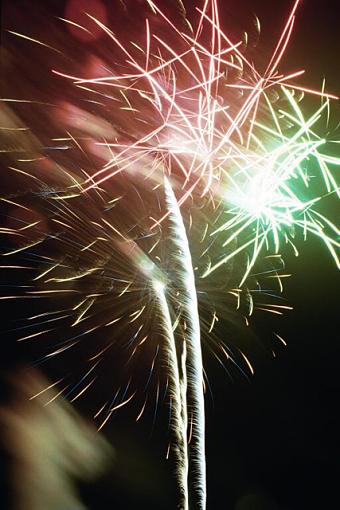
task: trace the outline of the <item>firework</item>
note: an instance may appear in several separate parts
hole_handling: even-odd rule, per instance
[[[275,252],[279,252],[281,236],[286,242],[291,242],[291,236],[286,232],[301,228],[305,235],[309,232],[321,237],[339,266],[335,250],[339,245],[333,238],[339,233],[335,226],[315,209],[321,196],[309,184],[309,173],[318,171],[325,184],[325,193],[338,193],[337,185],[328,166],[339,165],[340,159],[323,154],[322,149],[326,142],[315,133],[314,126],[329,110],[329,100],[336,96],[297,85],[293,82],[303,71],[282,75],[277,70],[292,33],[298,1],[294,5],[263,76],[240,50],[241,42],[233,43],[220,27],[217,1],[211,0],[204,3],[196,29],[192,35],[179,30],[152,1],[148,3],[173,32],[181,49],[172,46],[151,31],[149,22],[146,23],[146,50],[133,44],[127,46],[99,21],[94,19],[121,52],[128,68],[128,72],[97,78],[81,79],[64,75],[73,80],[76,86],[108,87],[122,94],[127,104],[124,110],[145,114],[150,128],[144,135],[127,144],[115,143],[104,144],[114,152],[106,164],[88,180],[85,190],[100,185],[120,173],[147,164],[154,178],[159,182],[164,169],[180,180],[182,191],[178,201],[180,207],[194,193],[196,200],[208,193],[216,200],[223,199],[229,219],[211,234],[227,233],[224,247],[245,232],[246,241],[209,266],[205,272],[205,276],[245,249],[252,249],[249,262],[240,283],[245,281],[263,247],[269,247],[272,238]],[[306,120],[299,104],[293,94],[297,92],[320,95],[322,102],[320,108]],[[237,83],[228,82],[229,70],[235,70],[241,75]],[[280,100],[273,104],[270,95],[273,90]],[[152,113],[157,122],[150,121]],[[152,42],[157,45],[153,51]]]
[[[179,494],[179,508],[187,510],[189,506],[187,481],[188,471],[187,428],[187,419],[186,398],[187,382],[185,364],[185,356],[186,348],[183,341],[182,355],[178,361],[174,332],[169,305],[166,294],[166,280],[160,269],[146,256],[135,242],[128,250],[129,256],[134,261],[141,272],[144,273],[151,282],[151,286],[158,302],[160,312],[159,316],[162,326],[164,332],[163,336],[164,342],[162,342],[166,360],[169,394],[171,406],[171,427],[174,437],[174,441],[172,446],[176,462],[176,473],[178,482]],[[169,205],[174,208],[174,196]],[[167,193],[169,194],[169,184],[166,184]],[[172,217],[173,211],[170,212]]]
[[[173,426],[174,436],[174,440],[173,449],[175,453],[176,463],[176,471],[180,496],[178,504],[180,509],[187,510],[189,506],[187,478],[188,476],[188,460],[187,439],[186,380],[183,360],[181,364],[181,377],[179,371],[173,327],[167,301],[164,292],[164,288],[162,283],[156,281],[154,284],[155,292],[158,298],[161,311],[161,319],[164,325],[164,336],[167,347],[166,351],[167,355],[167,366],[169,381],[169,391],[171,402],[171,422]]]
[[[181,295],[181,305],[185,328],[183,343],[183,349],[187,356],[186,362],[183,366],[187,373],[186,381],[191,413],[191,420],[192,436],[191,443],[192,453],[191,460],[195,483],[194,489],[197,494],[197,508],[205,508],[206,502],[206,478],[205,455],[205,420],[203,386],[203,368],[201,347],[200,326],[195,280],[189,243],[180,210],[171,186],[166,177],[164,182],[165,190],[165,197],[169,212],[170,227],[174,246],[173,250],[178,268],[177,280]]]
[[[325,216],[318,212],[316,207],[321,197],[315,194],[309,173],[318,171],[324,179],[325,193],[339,195],[339,190],[327,164],[340,165],[340,160],[328,156],[320,151],[326,142],[314,133],[312,128],[321,117],[322,113],[328,106],[327,101],[308,119],[304,119],[299,106],[289,91],[281,87],[296,116],[286,111],[280,111],[284,125],[288,118],[290,122],[290,133],[295,127],[296,131],[289,139],[280,123],[280,119],[276,116],[276,130],[256,121],[256,125],[269,135],[269,139],[266,143],[272,146],[272,150],[267,150],[265,145],[258,140],[259,151],[246,156],[246,160],[240,164],[235,158],[234,167],[225,173],[225,199],[229,219],[216,229],[211,235],[226,233],[226,239],[222,246],[227,247],[236,237],[240,242],[235,250],[231,250],[208,268],[203,276],[208,276],[211,272],[245,249],[252,247],[248,264],[240,283],[242,286],[263,248],[269,249],[273,246],[275,254],[279,252],[282,239],[286,244],[290,243],[297,252],[293,242],[295,231],[301,229],[305,239],[308,233],[316,235],[327,247],[338,267],[340,266],[336,250],[340,245],[335,239],[339,234],[339,230]]]
[[[36,297],[56,296],[60,293],[77,300],[56,317],[49,310],[43,329],[21,336],[21,341],[50,333],[49,320],[66,320],[76,332],[44,355],[50,359],[76,347],[82,338],[101,328],[115,327],[114,337],[126,334],[128,348],[133,347],[127,363],[139,359],[140,348],[150,337],[148,326],[150,317],[159,318],[167,371],[166,381],[171,403],[171,425],[181,508],[188,508],[188,469],[192,470],[194,503],[202,510],[206,507],[203,372],[201,334],[204,321],[199,317],[197,288],[233,263],[240,274],[237,288],[227,288],[240,309],[241,295],[247,295],[249,316],[254,308],[252,293],[244,288],[263,252],[277,258],[283,245],[289,243],[297,254],[297,233],[316,235],[323,242],[340,268],[337,252],[339,230],[318,206],[323,195],[339,197],[339,190],[332,174],[340,159],[327,155],[328,141],[317,134],[321,120],[329,129],[330,102],[336,96],[295,83],[304,71],[281,74],[279,68],[292,34],[299,0],[294,3],[278,41],[262,73],[250,59],[243,40],[233,41],[221,28],[217,0],[205,0],[195,23],[190,23],[180,2],[181,26],[172,21],[153,1],[147,0],[152,12],[145,21],[145,39],[128,42],[95,17],[89,16],[92,24],[101,30],[112,44],[114,69],[103,65],[99,77],[53,68],[54,76],[61,77],[82,93],[88,103],[106,107],[108,101],[115,105],[110,122],[71,104],[64,103],[58,118],[66,128],[67,136],[53,140],[59,144],[58,185],[45,184],[47,179],[11,165],[10,169],[26,179],[33,179],[45,206],[36,220],[23,220],[19,227],[4,229],[4,233],[20,240],[30,232],[36,232],[30,240],[6,251],[7,256],[40,248],[46,241],[52,243],[51,254],[39,258],[46,265],[35,278],[35,284],[48,284],[48,289],[29,287],[23,293]],[[114,412],[132,400],[129,380],[126,387],[118,389],[113,400],[106,401],[95,414],[103,427]],[[76,399],[90,388],[97,378],[88,379],[111,343],[88,356],[91,364],[81,379],[81,390],[68,389]],[[80,165],[69,166],[65,152],[72,148],[101,162],[86,172]],[[322,102],[311,116],[303,113],[303,96],[310,94]],[[196,224],[195,207],[210,213],[199,234],[199,243],[195,235],[202,225]],[[9,197],[3,199],[7,205],[28,211],[33,207]],[[61,230],[46,235],[45,216]],[[208,329],[210,334],[218,318],[217,307],[212,307],[213,312]],[[282,305],[264,305],[262,309],[281,313]],[[68,131],[76,128],[87,139],[76,137]],[[152,374],[158,354],[158,345],[151,364]],[[12,31],[15,36],[24,37],[34,43],[43,43]],[[160,22],[161,30],[153,29],[153,20]],[[242,355],[249,369],[254,371],[247,357]],[[140,198],[131,201],[131,189]],[[282,287],[280,277],[274,269],[274,276]],[[144,413],[146,398],[137,419]],[[191,432],[189,447],[187,443],[188,427]],[[223,346],[223,356],[231,358]]]

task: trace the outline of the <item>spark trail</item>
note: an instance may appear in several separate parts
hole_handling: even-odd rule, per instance
[[[297,249],[294,244],[295,231],[301,231],[305,240],[309,232],[318,237],[326,246],[339,269],[340,263],[337,252],[340,245],[336,239],[340,233],[338,228],[325,215],[320,213],[316,208],[322,197],[312,191],[313,186],[310,168],[322,175],[325,194],[339,197],[339,188],[327,164],[340,166],[340,159],[329,156],[321,151],[327,142],[314,133],[313,128],[329,105],[326,100],[309,119],[304,119],[300,108],[293,96],[286,88],[281,87],[294,114],[281,110],[281,123],[290,120],[290,130],[295,129],[295,133],[288,138],[280,121],[279,116],[275,116],[276,127],[272,128],[257,121],[256,124],[269,139],[273,148],[269,150],[261,143],[258,151],[247,156],[243,165],[235,159],[225,176],[224,200],[227,206],[226,213],[229,219],[213,231],[211,235],[225,235],[226,239],[223,244],[226,249],[226,254],[220,257],[218,261],[208,266],[203,276],[206,277],[223,264],[243,251],[248,250],[250,256],[240,284],[242,286],[260,255],[261,250],[272,250],[278,254],[282,243],[291,244],[297,254]],[[234,249],[227,249],[236,238],[239,245]]]
[[[266,251],[277,257],[283,244],[290,244],[297,254],[295,231],[300,230],[305,239],[310,232],[322,241],[339,267],[337,252],[339,229],[318,208],[322,195],[339,198],[339,190],[332,171],[340,162],[340,158],[326,154],[327,141],[316,133],[320,123],[326,116],[328,129],[330,100],[337,96],[296,83],[305,71],[299,70],[283,74],[278,71],[293,33],[299,0],[294,1],[277,43],[269,57],[262,72],[257,69],[253,57],[248,58],[246,45],[240,40],[234,41],[222,30],[217,0],[204,0],[202,8],[197,7],[198,19],[194,26],[187,19],[182,30],[151,0],[146,0],[162,28],[160,34],[152,30],[152,15],[145,18],[145,39],[128,41],[125,35],[119,37],[99,20],[89,16],[93,23],[101,28],[117,53],[103,64],[98,76],[52,71],[68,80],[84,94],[91,105],[109,98],[117,108],[108,108],[114,126],[86,111],[88,122],[80,121],[82,110],[74,107],[65,123],[72,130],[78,127],[80,134],[91,135],[93,143],[88,150],[102,161],[100,165],[76,176],[66,194],[55,198],[67,214],[61,226],[71,232],[77,242],[73,247],[63,231],[58,242],[72,257],[80,246],[89,255],[82,273],[51,259],[39,278],[43,279],[57,272],[57,278],[45,280],[66,289],[28,290],[27,294],[56,296],[58,292],[78,292],[66,287],[71,282],[90,282],[86,297],[69,311],[71,315],[80,311],[72,326],[81,328],[84,321],[92,319],[97,302],[99,308],[101,299],[91,279],[103,281],[102,272],[117,286],[116,299],[124,298],[137,308],[130,314],[122,313],[104,326],[123,320],[135,324],[152,305],[152,300],[142,306],[140,296],[134,304],[130,293],[133,277],[121,280],[121,274],[115,275],[112,254],[123,246],[134,255],[130,260],[146,278],[148,288],[160,311],[167,365],[172,414],[171,427],[175,440],[173,447],[182,509],[188,509],[188,470],[192,471],[194,503],[199,510],[204,510],[206,505],[203,372],[200,322],[192,258],[197,246],[185,227],[192,219],[189,202],[201,207],[205,199],[213,203],[217,218],[209,218],[203,236],[212,240],[204,250],[210,262],[198,268],[198,274],[207,278],[231,259],[238,261],[244,253],[248,258],[238,288],[233,291],[238,301],[247,279],[252,277],[254,265]],[[112,193],[112,181],[126,178],[126,186],[132,186],[132,177],[144,182],[140,199],[149,207],[148,184],[154,190],[164,185],[165,207],[159,207],[160,215],[152,218],[153,225],[142,226],[151,236],[166,221],[170,226],[168,259],[173,260],[176,269],[172,283],[178,288],[178,296],[172,296],[159,269],[127,234],[132,226],[127,224],[123,234],[99,214],[89,222],[86,215],[79,224],[77,207],[72,204],[74,186],[86,204],[91,193]],[[321,100],[321,106],[308,118],[303,111],[303,95],[311,95]],[[9,256],[39,247],[43,240],[41,236],[37,240],[4,254]],[[171,300],[179,299],[180,324],[172,325]],[[115,409],[130,401],[130,397],[118,404],[104,407],[107,414],[101,426],[105,424]],[[67,137],[62,140],[86,153],[75,137],[67,131]],[[8,168],[26,178],[38,179],[16,164]],[[10,33],[48,49],[50,46],[12,30]],[[105,310],[112,309],[112,292],[104,288]],[[52,354],[60,354],[80,341],[76,336],[76,341],[67,343]],[[188,424],[192,430],[189,457],[187,441]],[[121,271],[124,276],[129,263],[121,259]],[[132,204],[120,196],[128,213]],[[46,332],[42,331],[21,338],[31,339]],[[23,236],[19,228],[6,234]],[[268,310],[278,314],[285,306],[275,305],[279,310]],[[95,227],[94,238],[85,234]],[[145,290],[135,286],[135,296]],[[224,239],[221,249],[215,238]],[[80,336],[84,336],[93,329],[87,328]],[[182,22],[186,14],[181,7]],[[166,260],[159,258],[161,268]]]
[[[163,333],[163,349],[167,371],[168,381],[168,389],[170,400],[170,427],[173,434],[173,440],[171,444],[175,459],[175,471],[178,483],[179,496],[178,507],[181,510],[188,510],[189,506],[188,491],[188,463],[187,430],[186,387],[186,375],[183,369],[183,355],[178,358],[176,348],[174,329],[169,308],[169,304],[166,295],[166,282],[161,270],[147,256],[135,243],[130,242],[130,249],[128,249],[129,258],[134,261],[139,269],[150,282],[159,307],[160,312],[159,316]]]
[[[187,353],[186,364],[188,405],[192,430],[192,436],[190,446],[191,453],[190,459],[194,481],[194,489],[197,508],[203,510],[206,506],[206,470],[205,447],[205,418],[203,384],[203,367],[199,315],[195,279],[190,249],[186,231],[179,206],[169,180],[165,176],[164,180],[165,198],[169,214],[169,219],[171,234],[171,240],[174,246],[172,255],[176,260],[177,270],[176,275],[181,297],[180,301],[185,326],[183,342]]]
[[[169,394],[171,407],[171,414],[170,418],[171,427],[174,437],[174,442],[172,442],[172,448],[175,458],[176,470],[175,470],[178,483],[179,495],[178,508],[181,510],[189,510],[188,485],[188,461],[186,403],[186,384],[185,371],[183,374],[183,363],[179,364],[177,356],[173,327],[169,310],[169,306],[166,297],[163,283],[156,280],[152,283],[161,312],[160,316],[164,332],[164,338],[168,379]],[[180,376],[179,366],[182,367],[182,376]]]
[[[204,277],[245,250],[250,258],[240,284],[244,283],[262,250],[272,248],[278,253],[282,240],[293,245],[291,231],[301,230],[305,238],[308,232],[320,238],[325,244],[339,267],[336,249],[340,246],[334,238],[339,232],[335,225],[316,210],[321,196],[309,184],[310,176],[305,163],[311,159],[325,187],[325,194],[340,194],[329,166],[340,165],[340,158],[331,158],[320,151],[327,142],[315,134],[315,126],[325,115],[329,116],[329,100],[337,98],[323,89],[319,91],[295,84],[295,80],[304,74],[303,70],[281,75],[278,70],[294,28],[299,0],[295,1],[263,74],[248,59],[240,41],[233,43],[221,27],[217,0],[205,0],[202,9],[197,7],[199,18],[196,29],[188,33],[179,29],[153,1],[148,4],[174,36],[173,47],[163,38],[152,32],[150,22],[146,19],[146,49],[132,43],[128,45],[98,20],[92,19],[106,34],[120,53],[124,62],[124,73],[83,79],[57,72],[72,81],[78,87],[86,86],[97,93],[103,86],[123,95],[128,106],[122,106],[127,120],[130,111],[145,118],[146,134],[135,134],[130,143],[103,143],[112,155],[105,165],[88,179],[84,186],[84,192],[101,184],[123,172],[150,165],[149,178],[161,183],[164,169],[180,183],[178,202],[180,208],[190,196],[197,201],[207,193],[215,201],[223,200],[229,219],[213,231],[211,235],[226,235],[225,243],[226,253],[211,263],[204,273]],[[305,118],[299,102],[304,93],[321,97],[321,106],[309,118]],[[238,80],[228,79],[231,70],[238,73]],[[156,220],[154,226],[159,225],[169,213],[165,212],[165,216]],[[230,245],[237,238],[237,249],[230,249]]]

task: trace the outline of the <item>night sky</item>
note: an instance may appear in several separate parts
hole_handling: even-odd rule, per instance
[[[251,322],[248,344],[253,343],[247,352],[256,373],[248,378],[231,366],[229,375],[220,367],[208,349],[204,350],[205,367],[210,385],[206,395],[208,510],[302,510],[336,508],[338,499],[339,468],[338,447],[339,423],[336,419],[340,386],[338,374],[339,348],[336,330],[338,315],[338,275],[334,262],[318,240],[310,237],[305,243],[299,243],[300,253],[298,258],[289,250],[282,252],[286,264],[285,271],[293,276],[285,280],[284,298],[294,309],[278,319],[259,311]],[[112,466],[97,482],[78,486],[83,500],[90,510],[149,508],[171,510],[176,504],[171,462],[165,460],[167,445],[167,409],[160,407],[155,418],[151,407],[144,419],[135,424],[136,404],[115,414],[103,431],[115,450],[116,455]],[[340,63],[339,14],[337,1],[303,0],[298,12],[295,32],[282,66],[283,70],[306,69],[305,84],[319,89],[324,75],[329,92],[340,95]],[[230,30],[233,25],[236,33],[251,26],[253,13],[259,17],[262,27],[261,38],[257,49],[264,61],[279,33],[292,2],[285,0],[233,0],[221,2],[222,22]],[[24,315],[26,304],[0,302],[3,321],[1,335],[2,403],[10,401],[11,395],[8,386],[8,374],[13,374],[25,363],[31,363],[35,358],[34,347],[20,348],[15,344],[13,330],[16,318]],[[26,45],[28,53],[32,48],[27,42],[15,41],[6,33],[8,29],[34,34],[41,33],[41,27],[37,28],[40,12],[35,1],[6,0],[2,12],[2,41],[6,50],[13,52],[15,60]],[[26,53],[24,62],[13,71],[7,60],[3,62],[6,95],[11,88],[13,97],[22,95],[25,83],[29,90],[35,90],[37,77],[28,74]],[[10,508],[8,482],[10,464],[3,446],[2,465],[3,488],[1,508]],[[45,1],[44,12],[48,14],[45,29],[56,22],[54,16],[63,16],[65,1]],[[0,159],[3,186],[6,192],[21,186],[7,177],[6,170],[8,161]],[[237,328],[231,332],[227,324],[220,327],[219,334],[226,343],[237,334]],[[289,345],[275,344],[275,358],[272,354],[272,331],[277,331]],[[20,275],[5,274],[2,285],[19,285]],[[81,414],[87,417],[92,403],[84,401],[77,406]],[[325,210],[336,220],[333,200],[325,200]],[[334,103],[333,117],[340,119],[340,107]],[[115,2],[107,0],[108,13]],[[42,94],[49,94],[41,84]],[[112,373],[107,375],[109,380],[115,377]]]

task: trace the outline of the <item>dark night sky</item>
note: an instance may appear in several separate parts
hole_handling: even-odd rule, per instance
[[[340,386],[338,374],[339,350],[336,326],[338,315],[338,274],[334,263],[324,247],[315,239],[309,238],[297,259],[290,252],[284,253],[286,272],[294,275],[285,282],[285,296],[294,309],[275,322],[266,314],[259,312],[251,325],[257,340],[252,359],[256,374],[248,380],[235,371],[230,378],[206,353],[206,369],[213,394],[207,393],[207,442],[208,510],[302,510],[335,508],[338,500],[339,461],[337,451],[339,424],[336,419]],[[164,458],[166,438],[160,425],[167,420],[162,410],[153,428],[151,415],[136,425],[129,410],[121,412],[107,427],[105,433],[116,449],[116,463],[107,475],[93,485],[81,487],[83,497],[91,510],[147,508],[169,510],[174,508],[172,471]],[[340,40],[338,36],[340,16],[336,1],[303,0],[300,8],[294,35],[283,66],[289,69],[307,68],[306,84],[317,87],[326,75],[329,91],[340,94]],[[261,48],[266,48],[277,35],[291,3],[287,0],[234,0],[221,2],[225,24],[235,22],[239,28],[252,22],[249,13],[255,13],[262,22]],[[15,367],[17,356],[22,356],[6,339],[6,333],[1,333],[5,348],[2,352],[1,368]],[[274,328],[288,343],[287,347],[277,346],[275,359],[271,357],[265,340]],[[16,19],[9,19],[11,0],[7,0],[2,15],[3,28],[17,29]],[[47,11],[62,16],[61,2],[45,1]],[[23,309],[4,306],[3,310],[12,320]],[[35,2],[14,0],[13,4],[26,8]],[[26,29],[30,30],[30,13],[26,10]],[[222,332],[227,342],[228,332],[226,327]],[[7,465],[3,459],[4,480]],[[35,27],[32,21],[31,35]],[[86,415],[86,406],[81,411]],[[2,508],[8,508],[4,502]]]

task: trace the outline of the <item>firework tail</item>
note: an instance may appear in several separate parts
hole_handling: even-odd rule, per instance
[[[174,329],[166,295],[166,280],[161,270],[142,250],[134,241],[130,240],[127,242],[119,242],[119,247],[137,266],[140,272],[146,276],[151,283],[151,287],[159,310],[159,315],[162,333],[164,338],[163,349],[166,359],[166,364],[168,380],[168,387],[171,406],[170,425],[172,436],[171,444],[176,466],[175,470],[178,486],[179,499],[178,504],[179,510],[188,510],[188,458],[187,435],[186,400],[186,379],[180,366],[182,362],[182,356],[178,362],[174,333]]]
[[[166,205],[169,211],[168,215],[176,259],[178,267],[177,282],[180,288],[185,326],[185,336],[184,341],[185,345],[182,356],[186,356],[186,362],[182,364],[183,373],[186,372],[188,405],[190,411],[191,427],[190,460],[191,475],[193,482],[193,506],[199,510],[204,510],[206,506],[206,472],[205,449],[205,423],[203,381],[203,370],[197,297],[191,255],[186,231],[177,201],[169,180],[165,176],[164,183]]]
[[[172,443],[172,449],[174,453],[176,465],[176,475],[178,483],[179,495],[179,503],[178,508],[181,510],[188,510],[188,489],[187,485],[188,465],[186,421],[183,417],[183,406],[182,402],[183,386],[183,380],[180,384],[180,379],[173,328],[171,318],[163,284],[157,280],[153,280],[153,286],[161,313],[162,329],[164,330],[165,348],[167,359],[168,382],[171,404],[171,419],[170,423],[174,439]]]

